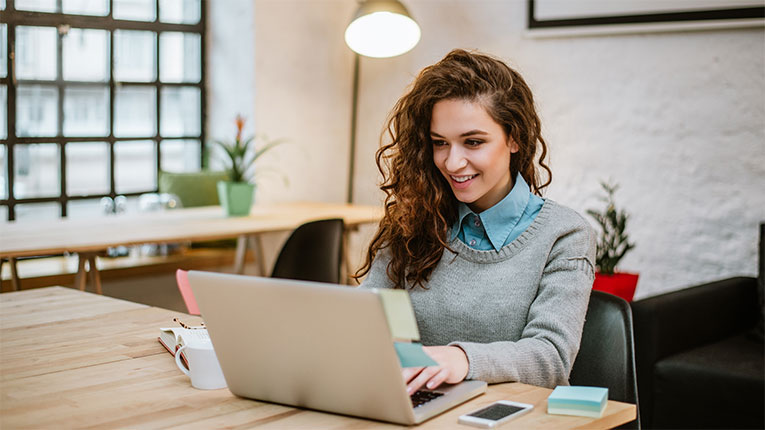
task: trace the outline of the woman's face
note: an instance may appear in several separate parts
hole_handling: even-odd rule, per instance
[[[465,100],[451,99],[437,102],[433,108],[430,131],[433,148],[434,163],[448,182],[455,196],[458,200],[467,204],[474,212],[479,213],[493,206],[508,194],[514,185],[509,169],[511,154],[520,150],[514,140],[506,135],[501,125],[494,121],[481,104]]]

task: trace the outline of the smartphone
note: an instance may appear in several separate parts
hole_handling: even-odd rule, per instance
[[[488,406],[468,414],[460,416],[458,422],[464,424],[484,428],[493,428],[524,414],[527,413],[533,409],[533,405],[506,400],[500,400]]]

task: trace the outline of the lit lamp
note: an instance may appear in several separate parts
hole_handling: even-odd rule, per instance
[[[411,17],[404,5],[399,0],[365,0],[359,7],[353,19],[346,29],[345,36],[346,43],[355,53],[352,98],[350,150],[349,171],[347,202],[351,204],[353,197],[353,183],[355,158],[358,94],[359,68],[360,55],[377,58],[383,58],[397,56],[409,51],[419,42],[421,34],[419,26]]]

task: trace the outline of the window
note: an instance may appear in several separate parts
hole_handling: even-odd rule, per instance
[[[0,221],[20,219],[47,219],[63,216],[91,216],[100,212],[100,198],[121,195],[132,197],[156,190],[159,171],[195,171],[202,167],[203,154],[205,102],[204,73],[205,0],[0,0],[0,8],[3,18],[0,28]]]

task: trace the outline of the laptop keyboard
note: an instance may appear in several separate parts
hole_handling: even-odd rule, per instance
[[[414,409],[426,403],[443,395],[444,393],[429,391],[421,391],[416,392],[410,396],[412,403]]]

